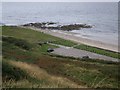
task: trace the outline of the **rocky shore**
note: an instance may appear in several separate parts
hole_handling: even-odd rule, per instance
[[[65,25],[61,25],[55,22],[43,22],[39,23],[31,23],[25,24],[22,26],[27,26],[25,27],[30,26],[38,28],[45,29],[59,30],[71,31],[72,30],[80,30],[82,28],[92,28],[92,26],[91,25],[83,24],[73,24]]]

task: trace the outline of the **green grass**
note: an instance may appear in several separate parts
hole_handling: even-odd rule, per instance
[[[14,44],[14,45],[22,48],[26,50],[28,50],[32,49],[32,45],[24,40],[20,39],[17,39],[13,37],[2,37],[2,40],[9,43]]]
[[[63,39],[57,38],[46,34],[31,30],[32,29],[24,29],[16,27],[3,27],[3,38],[3,45],[2,43],[3,49],[2,47],[3,55],[3,61],[4,59],[3,66],[3,72],[4,76],[9,76],[9,78],[13,79],[17,78],[17,81],[12,82],[8,83],[4,83],[2,84],[6,87],[28,87],[33,85],[33,87],[37,87],[36,84],[40,87],[55,87],[56,84],[57,86],[58,87],[68,87],[64,81],[64,84],[66,85],[65,86],[56,83],[56,80],[50,79],[50,80],[43,75],[43,79],[38,79],[38,77],[34,78],[31,76],[34,76],[30,73],[34,73],[33,71],[39,69],[34,67],[36,67],[36,66],[44,70],[50,75],[49,78],[51,77],[55,77],[55,78],[59,77],[63,77],[62,79],[63,81],[65,80],[63,78],[66,78],[73,82],[74,82],[82,86],[88,87],[91,88],[118,88],[118,83],[120,83],[118,80],[119,78],[119,63],[115,63],[111,62],[94,60],[93,59],[89,60],[84,60],[72,57],[66,57],[47,53],[47,49],[50,48],[57,48],[56,46],[47,44],[43,44],[42,46],[38,45],[38,43],[36,42],[42,41],[44,42],[49,40],[56,41],[62,43]],[[9,61],[18,62],[23,62],[23,64],[18,68],[19,63],[15,66],[14,66],[9,63]],[[29,72],[25,71],[26,64],[31,66],[31,68]],[[22,46],[25,46],[30,48],[31,49],[27,49]],[[72,45],[71,41],[69,41],[65,43],[68,44],[68,42]],[[9,82],[9,80],[7,79],[3,81]],[[39,70],[35,71],[38,75]],[[33,78],[24,78],[26,77],[31,77]],[[58,78],[57,81],[59,80]]]
[[[66,40],[52,36],[41,32],[38,33],[37,31],[34,31],[30,29],[26,29],[13,26],[9,27],[10,26],[4,26],[2,27],[3,33],[2,31],[3,35],[8,36],[16,37],[17,38],[27,40],[28,42],[37,43],[41,41],[45,41],[43,42],[49,41],[53,41],[51,42],[56,43],[67,46],[72,46],[76,44],[77,43],[75,43],[71,41]],[[19,36],[18,34],[19,32]]]
[[[95,47],[82,44],[80,45],[75,47],[75,48],[88,51],[92,52],[103,55],[109,56],[115,58],[119,58],[120,60],[120,53],[115,52],[103,49]]]
[[[46,44],[40,47],[38,48],[40,49],[36,48],[37,49],[41,52],[46,53],[47,53],[47,49],[50,48],[59,48],[57,46],[49,45],[50,44]]]
[[[68,40],[59,39],[61,40],[53,41],[52,43],[60,45],[62,45],[70,47],[75,45],[77,44]]]
[[[31,62],[35,61],[35,57],[36,59],[37,61],[37,59],[38,58],[33,55],[32,54],[30,51],[25,51],[25,50],[13,45],[14,44],[11,44],[7,42],[3,42],[3,49],[2,50],[3,54],[2,52],[3,58],[12,59],[19,61]],[[31,55],[32,55],[32,56],[31,57]]]

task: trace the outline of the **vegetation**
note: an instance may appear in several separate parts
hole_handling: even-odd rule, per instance
[[[75,47],[75,48],[88,51],[96,53],[103,55],[110,56],[111,57],[120,59],[120,53],[107,50],[95,47],[82,44],[80,45]]]
[[[20,39],[23,39],[27,41],[32,43],[45,42],[50,41],[54,43],[61,44],[59,45],[72,46],[77,44],[68,40],[66,40],[52,36],[44,33],[40,32],[39,33],[30,29],[26,29],[22,28],[22,29],[18,27],[14,26],[8,27],[10,26],[4,26],[3,29],[3,35],[11,37],[12,35],[12,37],[16,37]],[[19,32],[19,36],[18,34]]]
[[[2,37],[2,40],[15,45],[22,48],[26,50],[30,50],[32,47],[30,43],[26,42],[26,41],[21,39],[17,39],[13,37]]]
[[[25,29],[17,27],[8,26],[4,26],[3,29],[3,49],[2,47],[3,55],[3,68],[2,66],[3,72],[2,74],[3,78],[3,87],[18,88],[26,88],[24,87],[31,88],[61,88],[59,87],[68,88],[78,88],[76,87],[83,88],[87,88],[85,87],[94,88],[118,88],[118,86],[120,82],[119,77],[120,79],[119,70],[119,63],[115,63],[111,62],[94,60],[84,60],[76,58],[70,57],[65,57],[48,53],[47,54],[47,49],[50,48],[57,48],[56,46],[47,44],[39,45],[38,42],[43,41],[41,42],[51,41],[55,41],[60,43],[64,45],[64,40],[59,38],[55,37],[29,29]],[[75,43],[66,40],[66,46],[68,42],[69,43],[73,43],[71,45]],[[30,48],[30,49],[23,48],[24,45]],[[22,43],[20,44],[15,44],[17,43]]]
[[[27,78],[27,74],[23,71],[18,68],[16,68],[16,67],[11,65],[7,62],[4,60],[3,61],[2,66],[5,68],[2,69],[3,75],[3,81],[12,79],[16,81]]]

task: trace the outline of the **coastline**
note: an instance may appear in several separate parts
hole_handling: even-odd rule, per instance
[[[118,50],[118,46],[116,45],[114,45],[106,43],[99,41],[94,40],[86,38],[74,36],[71,32],[67,32],[63,33],[65,32],[63,31],[58,30],[60,31],[55,30],[57,31],[53,30],[44,30],[37,28],[33,27],[29,27],[17,26],[19,27],[26,28],[30,28],[30,29],[42,32],[49,34],[53,36],[54,36],[64,39],[73,41],[80,44],[83,44],[96,47],[108,50],[116,52],[120,52]]]

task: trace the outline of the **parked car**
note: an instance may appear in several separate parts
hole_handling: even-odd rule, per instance
[[[83,56],[82,59],[89,59],[89,56]]]
[[[46,50],[48,51],[46,52],[53,52],[55,50],[51,48],[50,48]]]

